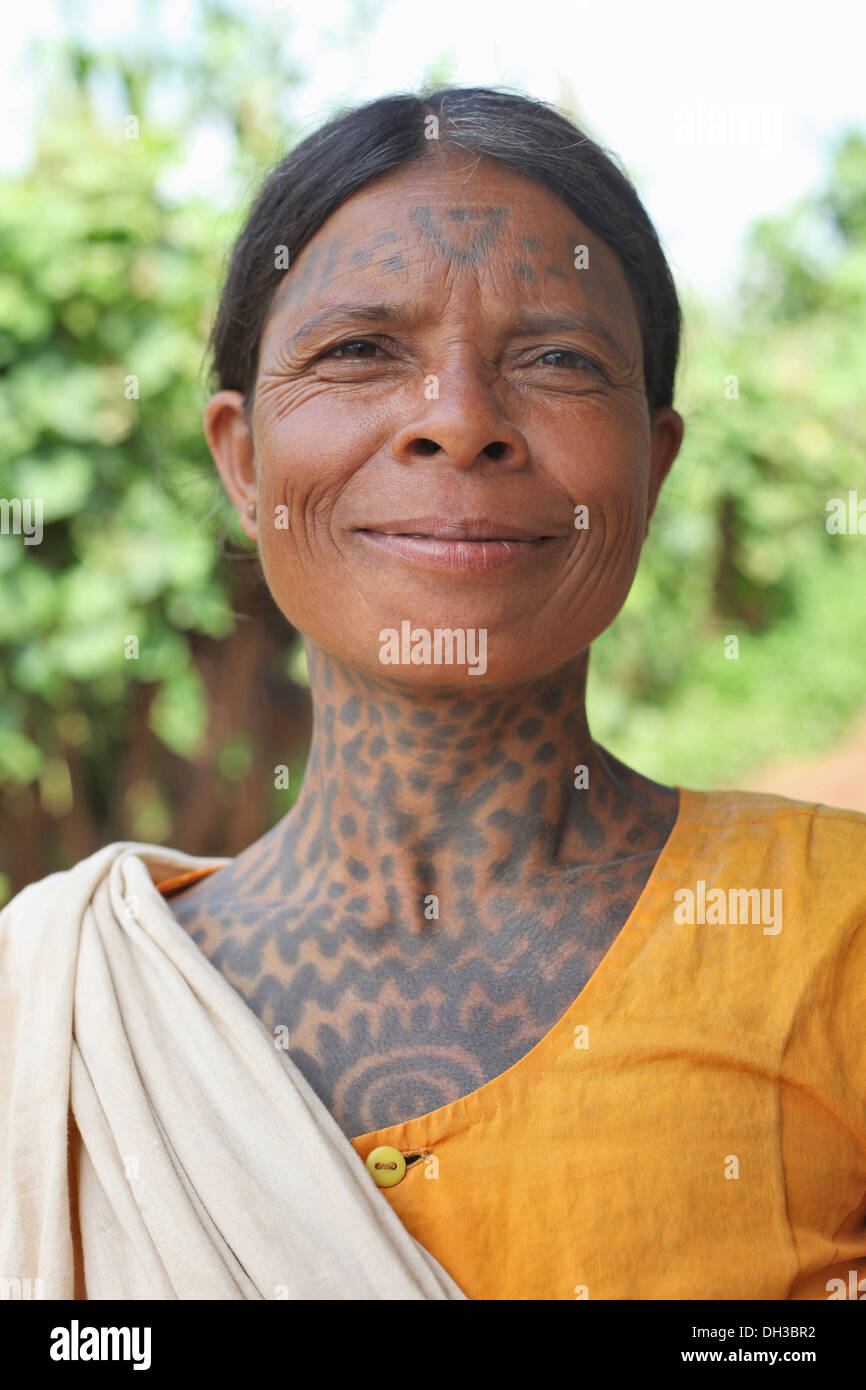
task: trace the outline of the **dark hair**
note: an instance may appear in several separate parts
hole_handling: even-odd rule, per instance
[[[275,265],[275,247],[286,246],[289,266],[330,215],[365,183],[450,147],[495,160],[545,185],[616,253],[633,293],[642,333],[645,389],[650,411],[672,404],[681,328],[680,308],[673,279],[656,232],[631,182],[611,156],[562,114],[542,101],[489,88],[449,88],[422,95],[402,94],[383,97],[337,116],[302,141],[267,175],[233,251],[210,341],[218,387],[242,391],[250,404],[255,384],[260,339],[274,292],[286,271]],[[426,138],[425,122],[431,116],[438,117],[438,139]]]

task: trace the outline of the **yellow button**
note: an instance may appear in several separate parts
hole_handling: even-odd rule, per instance
[[[371,1173],[376,1184],[381,1187],[390,1187],[399,1183],[405,1175],[406,1169],[406,1163],[402,1154],[394,1148],[389,1146],[380,1146],[370,1152],[365,1161],[367,1167]]]

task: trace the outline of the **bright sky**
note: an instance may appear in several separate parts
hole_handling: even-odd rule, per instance
[[[824,0],[818,5],[779,0],[731,0],[712,6],[692,0],[635,0],[589,4],[582,0],[382,0],[369,0],[369,27],[349,51],[340,42],[353,9],[351,1],[238,0],[253,25],[266,10],[285,16],[291,32],[290,55],[310,74],[294,105],[304,127],[317,125],[334,103],[351,104],[416,85],[442,58],[450,61],[449,82],[471,85],[508,85],[553,102],[567,102],[593,136],[621,156],[660,234],[678,284],[721,302],[729,291],[743,232],[759,215],[781,211],[820,182],[832,136],[850,123],[866,129],[866,7],[861,0]],[[20,57],[28,37],[60,28],[57,0],[30,0],[6,10],[0,80],[9,109],[0,116],[0,168],[15,168],[26,156],[33,95],[21,74]],[[90,33],[106,40],[136,30],[148,8],[142,0],[113,0],[112,5],[80,5],[74,13],[91,12]],[[191,0],[175,0],[161,23],[181,45],[190,20]],[[206,188],[218,200],[226,195],[218,180]],[[218,170],[219,161],[201,160],[197,167]]]

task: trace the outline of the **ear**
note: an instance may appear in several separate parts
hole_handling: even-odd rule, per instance
[[[671,408],[661,408],[652,416],[651,433],[651,457],[647,517],[645,535],[648,534],[650,520],[653,514],[661,488],[679,451],[683,438],[685,423],[679,413]]]
[[[242,529],[251,540],[258,540],[257,520],[249,515],[248,504],[256,501],[257,487],[254,441],[244,410],[245,397],[240,391],[222,390],[210,397],[204,413],[204,430],[208,445],[229,497],[237,511]]]

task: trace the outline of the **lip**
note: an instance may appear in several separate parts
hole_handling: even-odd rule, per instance
[[[510,523],[499,523],[483,518],[455,519],[427,517],[357,528],[357,533],[368,543],[385,552],[425,568],[472,572],[481,572],[497,570],[536,558],[559,537]]]
[[[557,532],[555,527],[546,528],[540,527],[527,528],[511,521],[500,522],[484,517],[454,518],[439,516],[426,516],[372,524],[357,529],[376,534],[409,536],[418,535],[424,538],[473,541],[500,540],[530,541],[553,538]]]

